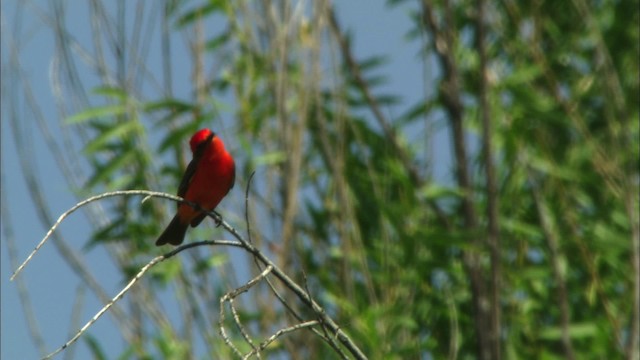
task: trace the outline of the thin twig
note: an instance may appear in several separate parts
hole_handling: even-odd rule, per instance
[[[345,332],[341,330],[334,320],[325,313],[323,308],[318,305],[313,299],[309,297],[304,290],[296,283],[283,271],[261,252],[251,244],[246,241],[237,231],[224,221],[221,221],[222,226],[234,236],[238,240],[243,244],[244,249],[248,251],[264,265],[273,267],[272,273],[288,287],[301,301],[315,312],[321,315],[322,320],[326,323],[329,330],[349,351],[356,359],[368,359],[364,354]],[[209,213],[209,216],[213,216],[216,220],[215,214]]]
[[[422,23],[431,34],[433,41],[433,47],[443,70],[443,78],[441,86],[441,96],[447,113],[452,135],[452,140],[454,151],[457,183],[463,192],[461,211],[465,228],[473,231],[477,230],[478,222],[478,217],[474,207],[472,196],[473,192],[473,183],[469,169],[469,165],[463,120],[464,110],[461,97],[461,77],[456,60],[455,53],[458,36],[455,30],[453,11],[451,1],[445,1],[443,5],[443,14],[446,25],[439,25],[431,2],[427,0],[421,0]],[[463,255],[464,265],[470,279],[472,296],[474,323],[477,340],[478,359],[485,360],[493,359],[491,341],[490,337],[487,331],[490,323],[490,317],[484,304],[488,302],[484,277],[480,263],[479,254],[468,250]],[[470,242],[479,246],[479,239],[475,236]]]
[[[85,297],[85,289],[83,285],[79,285],[77,289],[75,302],[72,307],[73,311],[71,318],[68,335],[70,338],[73,334],[73,331],[79,327],[81,323],[81,316],[83,312],[84,303]],[[70,359],[74,359],[75,352],[73,347],[64,353],[63,360]]]
[[[448,359],[453,360],[457,359],[460,346],[459,333],[458,314],[454,298],[451,292],[451,290],[448,285],[445,289],[446,303],[447,306],[451,315],[449,319],[450,329],[450,335],[449,350]]]
[[[250,186],[253,178],[255,174],[255,169],[250,175],[247,181],[247,183],[245,191],[245,221],[247,228],[247,238],[249,243],[252,243],[251,230],[249,218],[249,196]]]
[[[349,351],[356,359],[368,359],[357,345],[353,341],[335,322],[332,318],[327,315],[323,308],[318,305],[312,298],[308,297],[305,291],[282,270],[278,267],[267,257],[259,250],[249,243],[239,234],[237,230],[221,219],[211,211],[207,214],[215,220],[220,222],[222,227],[230,233],[239,241],[242,243],[244,249],[249,252],[264,265],[273,267],[272,273],[280,280],[284,283],[286,287],[293,291],[298,298],[315,312],[321,315],[322,321],[326,323],[329,330]]]
[[[52,357],[65,349],[72,344],[91,326],[114,304],[123,297],[126,292],[152,267],[161,262],[170,258],[184,250],[198,246],[207,245],[219,245],[236,246],[241,247],[240,243],[234,241],[214,240],[207,240],[209,241],[204,241],[189,243],[178,247],[167,253],[154,258],[142,268],[126,286],[107,304],[90,320],[77,332],[75,336],[68,341],[62,346],[56,350],[42,358],[44,360]]]
[[[239,295],[247,291],[258,282],[269,274],[273,270],[273,266],[267,266],[260,274],[252,279],[244,285],[225,294],[220,300],[220,306],[219,327],[220,333],[224,341],[238,356],[242,356],[241,352],[235,347],[229,338],[224,328],[224,322],[225,318],[224,311],[224,302],[229,300],[229,302]],[[244,330],[233,306],[231,306],[235,322],[244,337],[254,350],[256,349],[247,333]]]
[[[295,331],[300,329],[314,326],[320,323],[316,320],[312,320],[305,322],[301,323],[285,328],[279,330],[267,339],[260,343],[259,347],[246,354],[242,359],[247,359],[254,354],[258,355],[260,351],[264,350],[268,345],[274,341],[279,337],[287,333]]]
[[[546,239],[550,252],[550,260],[552,267],[553,274],[557,287],[556,293],[560,309],[561,333],[561,341],[566,358],[572,360],[576,358],[572,342],[569,331],[570,321],[570,309],[567,290],[565,281],[565,277],[561,269],[562,255],[559,248],[559,241],[553,220],[550,214],[550,210],[542,198],[539,187],[534,178],[532,170],[529,169],[529,180],[531,187],[534,203],[542,230]]]
[[[340,348],[337,344],[334,336],[329,336],[327,333],[327,329],[323,321],[323,317],[324,313],[324,309],[321,309],[321,313],[316,311],[317,321],[321,326],[323,333],[322,338],[335,350],[340,354],[343,359],[349,359]],[[308,284],[306,272],[302,268],[302,273],[305,290],[308,296],[311,298],[311,293]],[[313,329],[317,334],[318,330]]]
[[[267,284],[274,295],[291,315],[299,321],[302,321],[302,318],[283,297],[268,277],[264,279]],[[323,325],[323,333],[313,327],[309,329],[326,342],[344,359],[348,358],[337,344],[332,336],[327,336],[326,331]],[[249,193],[250,187],[255,171],[249,176],[245,192],[245,220],[247,228],[247,234],[249,243],[252,243],[250,226],[249,215]],[[253,260],[259,270],[262,270],[262,266],[255,256]]]
[[[251,337],[243,326],[239,316],[239,314],[234,303],[235,298],[228,298],[229,305],[233,316],[234,322],[239,330],[242,336],[252,349],[258,351]],[[260,352],[256,352],[257,357],[261,359]],[[265,271],[270,270],[269,268],[266,268]]]
[[[124,191],[117,191],[109,192],[94,196],[80,202],[62,214],[34,249],[23,262],[14,272],[10,278],[11,282],[17,276],[49,238],[65,218],[80,208],[92,202],[106,198],[118,196],[145,195],[148,197],[159,197],[187,203],[185,200],[179,197],[164,193],[142,190],[128,190]],[[147,199],[145,198],[143,202]]]
[[[490,291],[490,342],[493,360],[501,360],[501,312],[499,291],[501,286],[500,240],[499,217],[499,198],[493,154],[493,141],[492,137],[493,131],[491,119],[491,110],[488,95],[490,87],[488,76],[488,63],[485,36],[485,9],[486,5],[485,0],[478,0],[477,6],[478,10],[476,22],[477,35],[476,36],[480,70],[478,95],[482,128],[482,153],[486,178],[486,190],[487,204],[486,213],[488,220],[487,237],[486,241],[490,251],[491,266]]]
[[[188,248],[205,245],[227,245],[241,247],[251,254],[264,265],[273,270],[270,271],[307,306],[317,313],[332,335],[336,337],[349,351],[356,359],[363,359],[367,358],[353,341],[317,303],[296,283],[283,271],[261,252],[241,236],[238,231],[221,218],[217,213],[211,211],[206,214],[211,217],[239,241],[208,241],[196,242],[183,245],[164,255],[155,258],[141,269],[134,279],[115,297],[88,323],[73,338],[60,348],[46,357],[47,359],[63,350],[71,344],[106,311],[118,300],[122,297],[127,290],[152,266]],[[91,197],[77,204],[60,216],[41,241],[13,275],[12,279],[21,271],[65,218],[81,207],[97,200],[117,196],[123,196],[146,195],[144,202],[147,198],[154,197],[164,198],[187,204],[196,208],[200,207],[177,196],[164,193],[144,190],[127,190],[110,192]]]

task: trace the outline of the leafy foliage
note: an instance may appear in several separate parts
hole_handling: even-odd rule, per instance
[[[638,273],[638,178],[639,140],[638,1],[454,2],[444,0],[408,5],[412,28],[406,40],[421,46],[419,57],[432,74],[427,92],[417,103],[406,104],[400,95],[387,93],[389,54],[362,59],[355,53],[331,3],[316,5],[277,0],[278,6],[248,1],[167,2],[163,22],[173,31],[200,35],[191,45],[194,66],[192,95],[179,98],[169,91],[151,96],[125,82],[99,88],[93,96],[103,102],[67,118],[67,125],[89,132],[83,154],[91,168],[86,184],[91,191],[144,188],[174,189],[189,157],[184,145],[189,135],[202,126],[219,128],[237,160],[239,189],[257,167],[259,174],[251,191],[250,222],[255,243],[269,249],[278,264],[304,284],[371,358],[632,358],[638,354]],[[256,269],[198,249],[191,258],[157,271],[139,296],[173,286],[181,314],[179,324],[159,316],[156,302],[134,308],[138,315],[155,326],[142,326],[125,358],[192,358],[199,340],[205,339],[205,358],[232,356],[217,334],[217,300],[223,292],[219,280],[234,283],[233,275]],[[118,263],[124,273],[135,271],[139,258],[152,252],[152,242],[174,205],[136,204],[124,199],[109,209],[110,221],[96,228],[92,244],[119,248]],[[259,337],[266,337],[291,322],[273,293],[259,288],[249,294],[240,316]],[[265,356],[337,358],[336,351],[306,331],[290,333],[265,351]],[[450,146],[462,145],[463,154],[447,149],[429,147],[431,138],[448,136]],[[243,205],[233,213],[225,207],[225,217],[243,228]],[[97,359],[107,357],[97,338],[86,340]],[[442,182],[433,170],[453,174],[452,182]],[[215,66],[211,73],[202,69],[203,58]],[[407,1],[395,0],[387,6],[407,6]],[[232,333],[232,340],[242,344],[241,333]],[[215,22],[217,30],[198,33]]]

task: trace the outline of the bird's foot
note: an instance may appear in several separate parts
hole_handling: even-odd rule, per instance
[[[222,217],[219,213],[214,210],[213,212],[218,216],[216,217],[218,218],[214,219],[216,226],[216,227],[220,227],[222,224]]]

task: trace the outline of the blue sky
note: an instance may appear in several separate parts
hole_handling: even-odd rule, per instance
[[[7,213],[11,221],[2,223],[1,266],[0,278],[1,290],[1,359],[34,359],[40,357],[29,334],[16,283],[8,281],[14,267],[9,260],[6,234],[8,229],[13,232],[18,259],[23,260],[47,231],[47,227],[38,218],[37,209],[25,186],[5,102],[10,101],[12,88],[6,72],[11,53],[9,47],[12,41],[20,40],[21,51],[20,60],[24,72],[23,77],[29,81],[46,120],[51,122],[55,133],[58,119],[49,79],[54,48],[51,33],[43,18],[37,15],[40,11],[51,14],[51,1],[27,1],[26,11],[21,18],[23,31],[20,37],[13,36],[12,32],[18,19],[15,12],[17,1],[2,1],[2,89],[3,93],[1,145],[2,157],[2,202],[11,210]],[[424,67],[420,60],[418,42],[406,40],[406,35],[411,27],[408,12],[413,3],[391,8],[383,0],[336,1],[337,13],[343,27],[351,30],[356,55],[359,59],[387,53],[390,57],[383,73],[388,75],[388,83],[382,87],[384,93],[400,95],[404,101],[400,108],[384,109],[390,117],[396,116],[424,95]],[[86,289],[78,302],[79,281],[52,244],[47,243],[21,275],[27,290],[38,326],[48,353],[60,346],[101,308],[100,302]],[[71,190],[56,165],[28,109],[28,105],[23,100],[20,106],[20,129],[30,135],[32,145],[29,151],[38,173],[42,178],[43,194],[50,207],[52,221],[76,202]],[[90,228],[81,212],[68,219],[59,230],[93,270],[97,279],[113,297],[123,286],[122,280],[107,254],[99,247],[86,252],[82,249],[90,235]],[[120,354],[125,347],[114,322],[106,315],[93,325],[89,333],[99,341],[110,357]],[[84,5],[71,6],[66,1],[70,28],[77,38],[90,44],[89,20]],[[444,131],[434,139],[434,147],[442,150],[438,157],[445,160],[450,156]],[[89,358],[89,353],[85,343],[81,340],[67,350],[80,359]],[[175,81],[176,92],[189,93],[188,81]],[[436,176],[444,179],[449,176],[445,166],[436,169]],[[177,78],[188,78],[190,74],[173,74]],[[126,1],[127,6],[134,8],[136,1]],[[176,57],[176,61],[186,61],[186,57]],[[409,141],[418,141],[407,134]],[[56,358],[64,358],[64,353]]]

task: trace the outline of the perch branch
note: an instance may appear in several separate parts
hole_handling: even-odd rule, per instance
[[[334,337],[357,359],[368,359],[351,339],[335,322],[331,317],[327,315],[323,308],[314,301],[309,294],[296,283],[259,250],[243,238],[236,229],[231,226],[213,211],[206,213],[212,218],[239,241],[203,241],[186,244],[178,247],[166,254],[156,257],[143,267],[129,283],[84,326],[80,329],[76,335],[61,347],[48,355],[43,359],[48,359],[62,351],[77,340],[86,330],[116,302],[153,266],[189,248],[205,245],[224,245],[240,247],[250,253],[261,263],[269,269],[274,276],[284,283],[302,302],[316,313],[319,321],[323,326]],[[145,196],[143,202],[152,197],[164,198],[187,204],[199,209],[199,205],[186,201],[179,197],[164,193],[144,190],[124,190],[104,193],[87,199],[77,204],[61,215],[45,236],[13,274],[11,280],[22,270],[65,218],[78,209],[94,201],[117,196]],[[335,346],[329,342],[332,347],[337,350]]]

